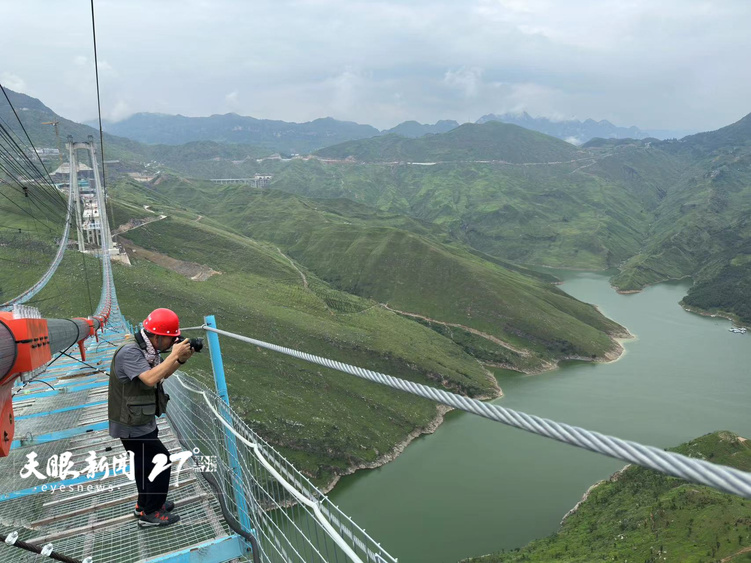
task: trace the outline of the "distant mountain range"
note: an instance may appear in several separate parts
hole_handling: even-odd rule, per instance
[[[108,133],[150,144],[178,145],[196,141],[212,141],[221,143],[250,144],[287,154],[307,154],[322,148],[339,144],[348,141],[371,138],[381,135],[394,134],[409,138],[418,138],[428,134],[438,134],[447,132],[459,126],[458,122],[451,120],[441,120],[434,124],[422,124],[415,121],[406,121],[391,129],[380,131],[373,126],[327,118],[317,119],[311,122],[299,123],[253,118],[232,113],[205,117],[187,117],[179,115],[148,113],[138,113],[118,122],[104,121],[103,126]],[[98,122],[86,122],[93,127],[98,127]]]
[[[207,159],[226,159],[237,160],[267,156],[275,151],[266,148],[241,144],[221,144],[209,141],[198,141],[182,145],[150,145],[128,138],[104,132],[106,151],[105,156],[108,160],[121,159],[131,162],[142,162],[157,161],[169,164],[174,166],[195,161],[197,155]],[[91,135],[99,145],[98,122],[91,126],[74,122],[57,114],[38,99],[4,88],[8,95],[27,131],[38,148],[46,147],[53,148],[65,143],[69,134],[77,141],[84,141]],[[19,138],[24,138],[23,133],[17,125],[15,116],[7,104],[0,105],[0,117]],[[59,138],[56,134],[51,122],[58,122]],[[68,154],[63,154],[65,161]]]
[[[390,129],[380,131],[372,126],[327,117],[304,123],[298,123],[254,118],[231,113],[206,117],[195,117],[150,113],[139,113],[119,122],[104,121],[104,128],[108,133],[150,144],[163,144],[174,145],[197,141],[212,141],[221,143],[250,144],[287,154],[305,154],[340,143],[393,134],[408,138],[418,138],[426,135],[446,133],[461,125],[455,120],[441,120],[433,124],[423,124],[416,121],[406,121]],[[695,131],[647,131],[634,127],[618,127],[607,121],[584,120],[555,121],[542,117],[535,118],[526,113],[497,115],[488,113],[475,123],[481,124],[491,121],[498,121],[515,125],[546,134],[577,145],[582,144],[596,137],[642,139],[652,137],[659,139],[678,138]],[[88,122],[93,128],[99,125],[94,122]]]
[[[593,138],[618,139],[628,138],[637,139],[653,138],[662,139],[679,138],[696,132],[688,130],[642,130],[635,126],[627,127],[619,127],[606,120],[596,121],[589,118],[583,121],[575,120],[556,121],[543,117],[532,117],[526,112],[520,113],[506,113],[502,115],[488,114],[481,117],[476,123],[485,123],[491,121],[497,121],[513,124],[558,138],[577,145],[585,143]]]
[[[253,118],[232,113],[202,117],[148,113],[138,113],[118,122],[106,122],[102,125],[107,132],[149,144],[164,144],[175,145],[198,141],[210,141],[237,144],[251,144],[287,154],[308,153],[323,147],[333,145],[354,139],[366,138],[380,134],[379,130],[371,126],[327,118],[323,118],[304,123],[297,123]]]

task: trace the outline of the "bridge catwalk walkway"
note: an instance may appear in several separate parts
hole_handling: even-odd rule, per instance
[[[24,385],[17,381],[13,403],[16,416],[16,434],[10,455],[0,463],[0,533],[6,535],[16,531],[20,540],[41,546],[52,542],[55,552],[81,560],[91,556],[94,562],[176,561],[192,552],[200,555],[202,561],[245,560],[248,550],[223,519],[220,506],[208,484],[196,474],[197,465],[190,458],[180,472],[172,470],[169,498],[174,501],[181,517],[179,524],[164,528],[140,528],[132,512],[138,495],[135,485],[125,474],[101,479],[103,468],[93,480],[86,479],[86,458],[92,449],[98,458],[106,458],[111,473],[113,456],[126,455],[120,440],[109,437],[107,414],[108,372],[113,351],[131,338],[125,322],[116,310],[98,342],[91,342],[87,349],[86,364],[64,356],[52,363],[44,374]],[[43,481],[33,474],[24,478],[21,473],[31,453],[37,453],[38,471],[47,476],[47,459],[70,451],[73,469],[82,473],[78,478],[49,477]],[[172,454],[184,450],[167,418],[161,416],[158,420],[159,436]],[[42,556],[17,548],[0,545],[0,562],[39,561]]]

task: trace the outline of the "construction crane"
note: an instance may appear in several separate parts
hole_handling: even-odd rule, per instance
[[[55,121],[42,122],[42,124],[50,124],[54,126],[57,142],[60,165],[64,164],[63,163],[63,159],[60,139],[58,126],[59,122],[58,120],[53,120]]]

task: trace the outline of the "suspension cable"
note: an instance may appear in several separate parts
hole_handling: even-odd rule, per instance
[[[104,205],[106,205],[107,188],[105,166],[105,154],[103,138],[103,133],[101,109],[100,90],[98,68],[98,62],[95,19],[94,0],[91,0],[92,33],[93,41],[96,86],[97,96],[98,117],[102,167],[102,185],[103,189],[102,200]],[[113,216],[112,219],[114,222],[114,215],[112,205],[112,200],[110,197],[110,211]]]
[[[542,436],[631,463],[655,470],[659,472],[751,499],[751,474],[730,467],[719,465],[626,440],[528,414],[445,391],[351,365],[203,325],[203,329],[293,357],[346,373],[455,408]]]
[[[49,180],[49,185],[54,188],[54,184],[52,181],[48,171],[26,129],[21,120],[6,91],[4,87],[0,83],[0,87],[4,95],[23,131],[30,144],[42,167],[46,174],[46,180]],[[62,199],[62,196],[59,197]]]
[[[60,206],[64,206],[64,200],[53,184],[49,183],[28,156],[25,151],[13,137],[11,134],[12,129],[0,116],[0,136],[4,141],[8,147],[1,146],[6,155],[6,162],[12,165],[19,175],[26,177],[40,188],[41,193],[45,195],[53,204]],[[54,193],[50,193],[50,186]],[[11,155],[11,150],[16,156]],[[40,183],[40,179],[46,183]]]
[[[30,288],[12,299],[0,304],[0,309],[9,307],[16,303],[22,303],[29,300],[43,288],[52,277],[62,260],[66,248],[73,215],[72,211],[73,207],[73,190],[69,190],[68,207],[68,211],[66,219],[64,231],[56,254],[52,262],[47,270],[37,282]]]

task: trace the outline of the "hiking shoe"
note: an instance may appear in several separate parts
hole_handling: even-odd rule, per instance
[[[170,512],[174,509],[175,505],[173,501],[166,500],[160,509],[161,512]],[[134,511],[134,516],[139,517],[143,512],[141,507],[136,503]]]
[[[175,523],[180,520],[180,516],[169,512],[157,511],[149,514],[142,513],[139,517],[138,525],[141,527],[167,526]]]

